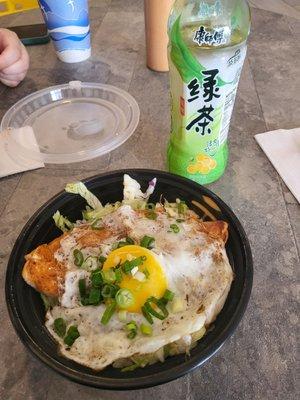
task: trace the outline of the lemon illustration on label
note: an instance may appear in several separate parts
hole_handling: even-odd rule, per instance
[[[204,175],[208,174],[214,169],[217,167],[217,161],[205,154],[199,154],[195,157],[197,161],[196,164],[190,164],[187,169],[187,172],[191,174],[195,174],[197,173],[204,174]]]

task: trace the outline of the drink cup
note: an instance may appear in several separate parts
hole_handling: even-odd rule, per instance
[[[47,26],[49,35],[54,45],[57,56],[61,61],[68,63],[74,63],[83,61],[89,58],[91,54],[90,35],[89,21],[88,4],[88,0],[39,0],[40,7],[42,11],[45,22]]]
[[[147,65],[150,69],[161,72],[170,70],[169,69],[167,48],[168,44],[167,24],[169,16],[174,0],[144,0],[145,20],[146,45],[147,49]]]

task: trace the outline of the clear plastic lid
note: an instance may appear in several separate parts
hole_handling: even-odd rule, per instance
[[[1,131],[8,130],[7,138],[8,150],[14,157],[27,158],[44,162],[58,164],[77,162],[91,159],[107,153],[124,143],[134,133],[139,121],[139,106],[133,97],[126,92],[113,86],[95,83],[83,83],[79,81],[73,81],[66,84],[50,87],[31,94],[18,102],[6,112],[1,123]],[[32,145],[32,134],[35,139],[36,145]]]

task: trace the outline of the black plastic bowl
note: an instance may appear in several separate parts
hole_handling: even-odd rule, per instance
[[[39,209],[26,225],[17,239],[9,260],[6,278],[6,299],[11,320],[18,335],[25,345],[36,356],[46,364],[61,374],[79,383],[105,389],[122,390],[144,388],[164,383],[175,379],[191,371],[200,366],[216,353],[235,330],[245,311],[251,292],[253,276],[252,259],[249,243],[240,222],[227,205],[209,190],[189,180],[164,172],[152,170],[125,170],[104,174],[85,180],[86,185],[104,203],[122,200],[123,176],[125,172],[142,184],[143,189],[147,188],[148,182],[155,176],[158,180],[155,192],[151,197],[151,201],[158,201],[161,195],[171,202],[178,198],[185,200],[192,209],[202,216],[202,211],[193,205],[191,201],[195,200],[203,205],[219,219],[229,222],[229,239],[226,247],[230,262],[235,274],[235,278],[225,305],[214,324],[214,328],[203,338],[191,352],[191,356],[181,355],[168,358],[163,364],[159,362],[145,368],[125,373],[110,367],[101,372],[96,372],[63,357],[59,354],[56,342],[52,338],[44,326],[45,311],[39,294],[24,282],[21,275],[25,255],[41,244],[49,242],[61,234],[52,221],[52,216],[58,209],[72,220],[81,219],[81,212],[85,207],[85,202],[81,197],[61,192]],[[207,196],[217,204],[221,211],[216,211],[208,206],[203,196]]]

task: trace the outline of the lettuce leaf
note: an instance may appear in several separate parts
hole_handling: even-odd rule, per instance
[[[67,219],[67,218],[62,215],[61,215],[59,211],[56,211],[56,212],[53,216],[54,221],[56,225],[62,232],[66,232],[70,230],[74,227],[74,224]]]
[[[150,181],[148,188],[144,194],[141,190],[141,187],[139,183],[128,175],[125,173],[123,183],[124,187],[123,192],[123,204],[131,205],[133,209],[144,209],[150,196],[154,191],[156,184],[156,178]]]
[[[89,206],[93,209],[100,209],[103,207],[101,203],[97,197],[92,193],[88,190],[84,183],[80,182],[76,182],[74,183],[70,183],[66,185],[65,191],[69,193],[78,194],[82,196],[87,202]]]
[[[96,209],[92,209],[89,207],[86,208],[86,210],[82,211],[83,218],[87,221],[91,221],[96,220],[105,216],[111,213],[116,210],[121,206],[121,202],[117,202],[114,204],[106,204],[105,207],[100,208]]]

